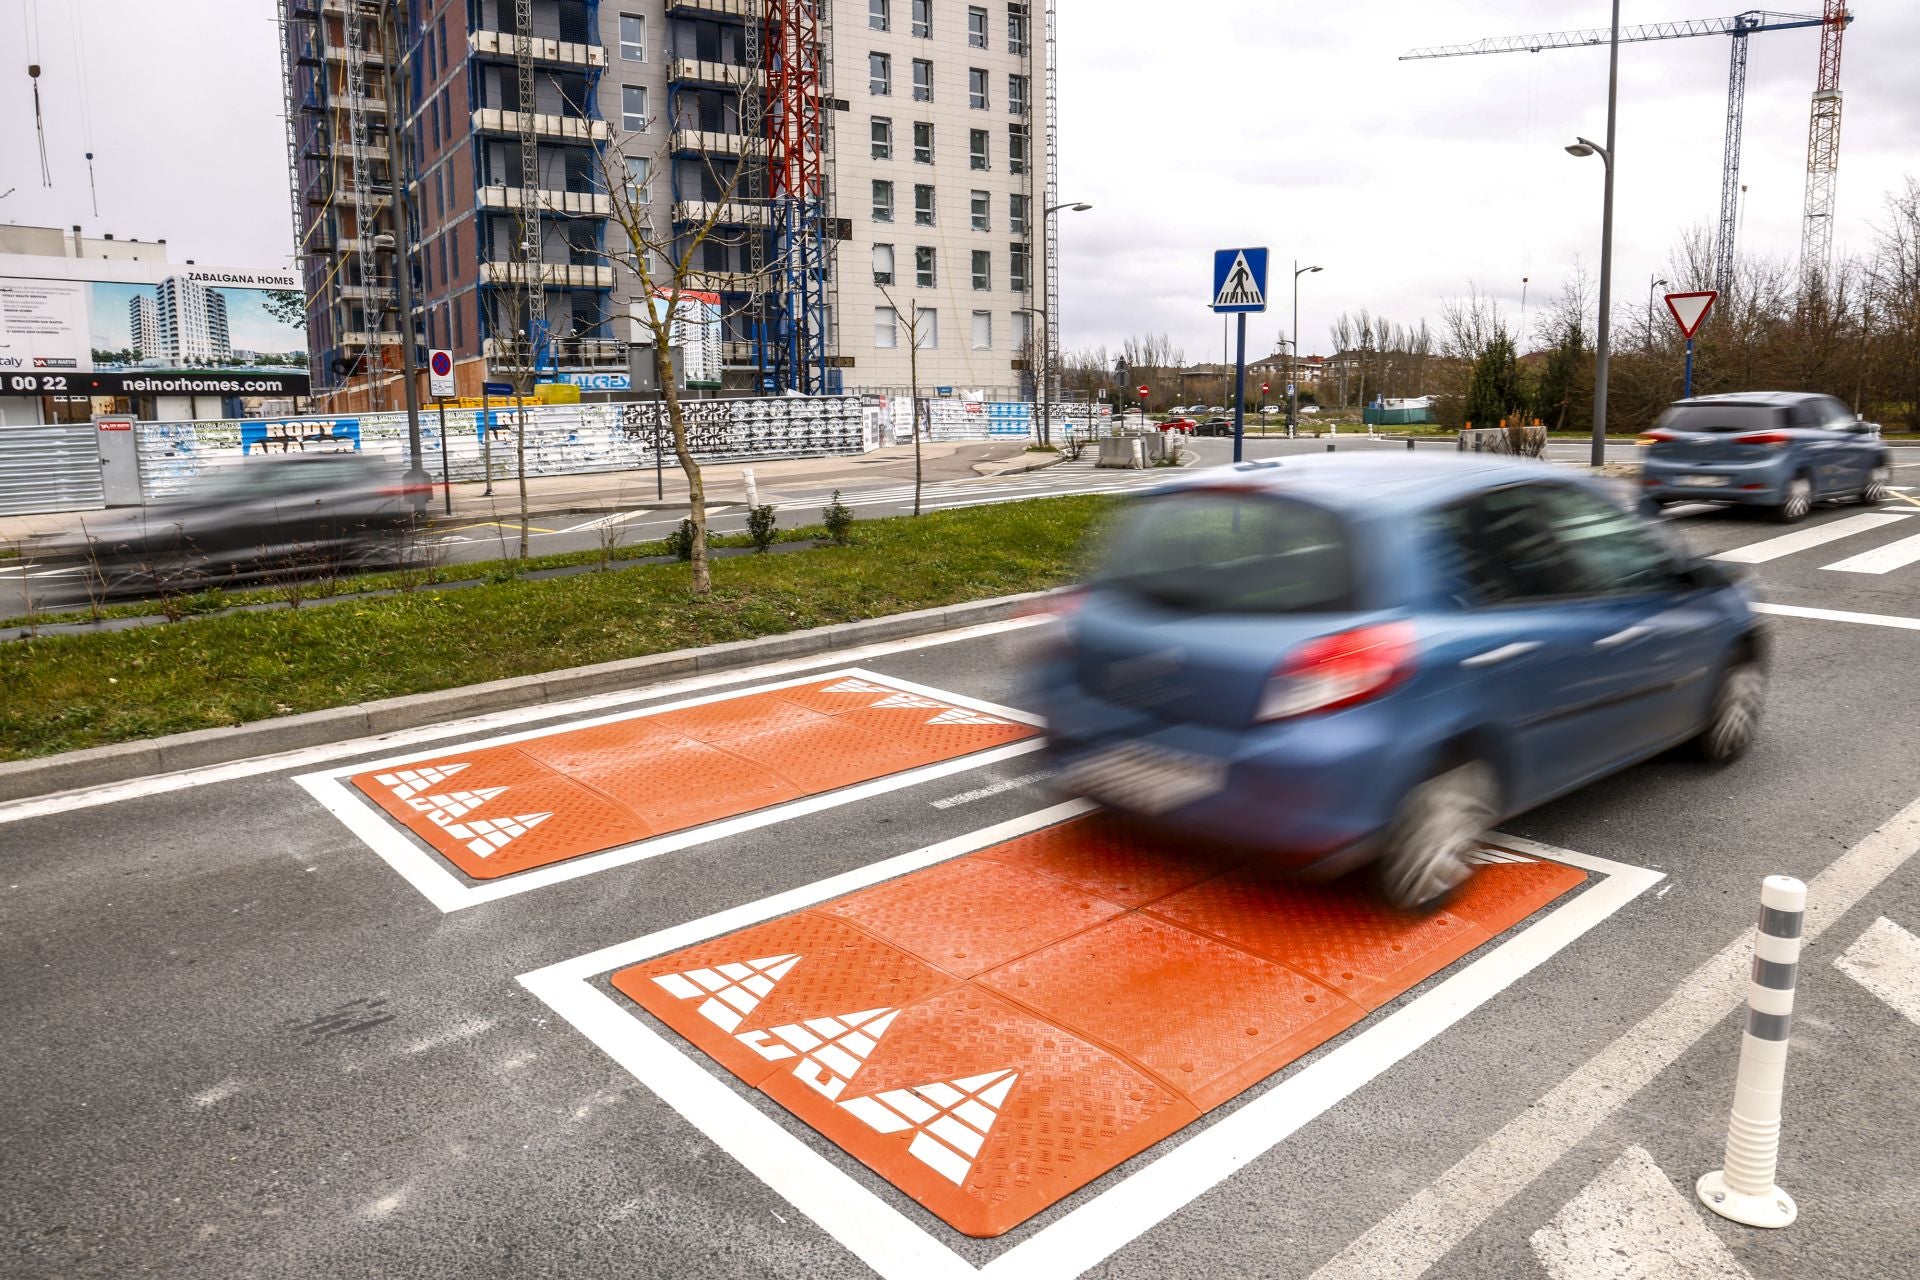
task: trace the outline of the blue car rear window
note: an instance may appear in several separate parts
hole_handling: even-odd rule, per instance
[[[1107,539],[1095,581],[1099,586],[1166,608],[1195,613],[1276,614],[1335,611],[1353,608],[1354,585],[1348,532],[1330,511],[1271,495],[1234,491],[1207,490],[1176,493],[1135,504],[1122,515]]]
[[[1776,407],[1763,404],[1740,404],[1693,403],[1673,405],[1664,411],[1657,424],[1659,428],[1678,432],[1701,433],[1733,433],[1771,429],[1782,425]]]

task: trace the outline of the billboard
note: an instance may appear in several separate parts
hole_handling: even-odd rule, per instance
[[[676,307],[671,290],[655,289],[652,298],[654,316],[666,320],[671,310],[670,345],[683,350],[682,384],[688,387],[717,388],[722,387],[722,300],[719,294],[686,290],[679,291]]]
[[[217,269],[197,265],[0,255],[0,395],[303,395],[309,390],[304,292],[292,271]]]

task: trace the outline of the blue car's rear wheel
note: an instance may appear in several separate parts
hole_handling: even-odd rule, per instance
[[[1891,467],[1884,461],[1875,464],[1871,471],[1867,482],[1859,494],[1858,501],[1863,504],[1871,505],[1886,500],[1891,477]]]
[[[1806,475],[1795,475],[1788,481],[1781,503],[1772,509],[1776,520],[1782,523],[1794,523],[1804,518],[1812,508],[1814,492],[1811,480]]]
[[[1439,905],[1471,877],[1474,865],[1466,860],[1497,815],[1497,778],[1493,769],[1483,761],[1470,760],[1448,768],[1414,787],[1401,802],[1387,832],[1378,865],[1379,888],[1390,903],[1405,910],[1427,910]]]

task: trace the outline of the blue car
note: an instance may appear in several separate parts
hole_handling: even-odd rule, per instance
[[[1686,554],[1592,479],[1531,462],[1466,455],[1333,456],[1246,463],[1185,478],[1123,508],[1104,540],[1096,573],[1064,601],[1035,662],[1050,749],[1068,789],[1199,838],[1263,850],[1294,871],[1334,876],[1375,860],[1385,897],[1405,909],[1433,907],[1468,879],[1473,841],[1496,822],[1681,743],[1693,742],[1713,762],[1733,759],[1752,741],[1763,701],[1766,639],[1745,587],[1719,567]]]
[[[1643,446],[1643,498],[1657,505],[1704,500],[1763,507],[1781,522],[1798,522],[1818,500],[1841,499],[1870,503],[1884,500],[1891,473],[1890,459],[1876,425],[1862,421],[1837,398],[1809,393],[1755,392],[1696,397],[1673,403],[1640,441]]]

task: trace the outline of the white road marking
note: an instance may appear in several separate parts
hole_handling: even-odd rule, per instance
[[[1752,564],[1763,563],[1873,529],[1898,523],[1910,517],[1902,513],[1877,512],[1851,516],[1815,527],[1777,536],[1715,555],[1713,559],[1731,562]]]
[[[1883,574],[1920,560],[1920,535],[1914,535],[1822,567],[1824,570],[1869,574]]]
[[[1688,1197],[1684,1197],[1643,1148],[1632,1146],[1530,1238],[1532,1249],[1552,1280],[1750,1280],[1750,1274],[1704,1223]]]
[[[1032,753],[1044,747],[1044,739],[1035,737],[776,805],[469,886],[345,781],[349,776],[409,763],[420,758],[420,751],[295,777],[296,782],[442,912],[451,912],[662,855]],[[1025,712],[851,666],[582,720],[434,748],[434,755],[457,754],[687,708],[840,676],[865,679],[1026,725],[1041,725],[1039,718]]]
[[[1882,916],[1862,934],[1835,962],[1835,966],[1911,1021],[1920,1025],[1920,938]]]
[[[0,824],[314,765],[323,762],[519,725],[553,720],[719,686],[742,683],[799,672],[832,670],[836,665],[991,636],[1039,625],[1050,619],[1028,615],[949,631],[877,642],[832,654],[819,654],[707,674],[605,694],[548,703],[318,745],[302,749],[0,803]],[[888,677],[896,687],[909,687]]]
[[[496,1026],[493,1019],[468,1019],[443,1032],[414,1041],[406,1046],[405,1052],[410,1055],[418,1055],[483,1034]]]
[[[1053,776],[1054,769],[1042,769],[1012,778],[998,781],[987,785],[930,802],[931,807],[943,810],[1037,783]]]
[[[1664,877],[1661,873],[1493,834],[1490,843],[1582,867],[1602,877],[1529,927],[1243,1106],[1194,1133],[977,1270],[948,1245],[672,1044],[591,982],[600,975],[1091,812],[1093,804],[1075,799],[976,832],[519,976],[517,980],[739,1162],[888,1280],[1053,1280],[1087,1271],[1333,1107],[1558,953]]]
[[[1766,603],[1753,603],[1750,607],[1756,612],[1782,616],[1880,626],[1920,631],[1920,618],[1885,615]]]
[[[1314,1273],[1311,1280],[1412,1280],[1428,1270],[1600,1126],[1707,1033],[1722,1024],[1747,998],[1753,930],[1742,931],[1692,973],[1655,1009],[1403,1205],[1360,1236]],[[1920,850],[1920,800],[1916,800],[1814,876],[1809,885],[1804,937],[1807,946]]]
[[[647,508],[633,511],[611,514],[555,531],[558,534],[567,534],[610,527],[631,521],[651,513]]]

